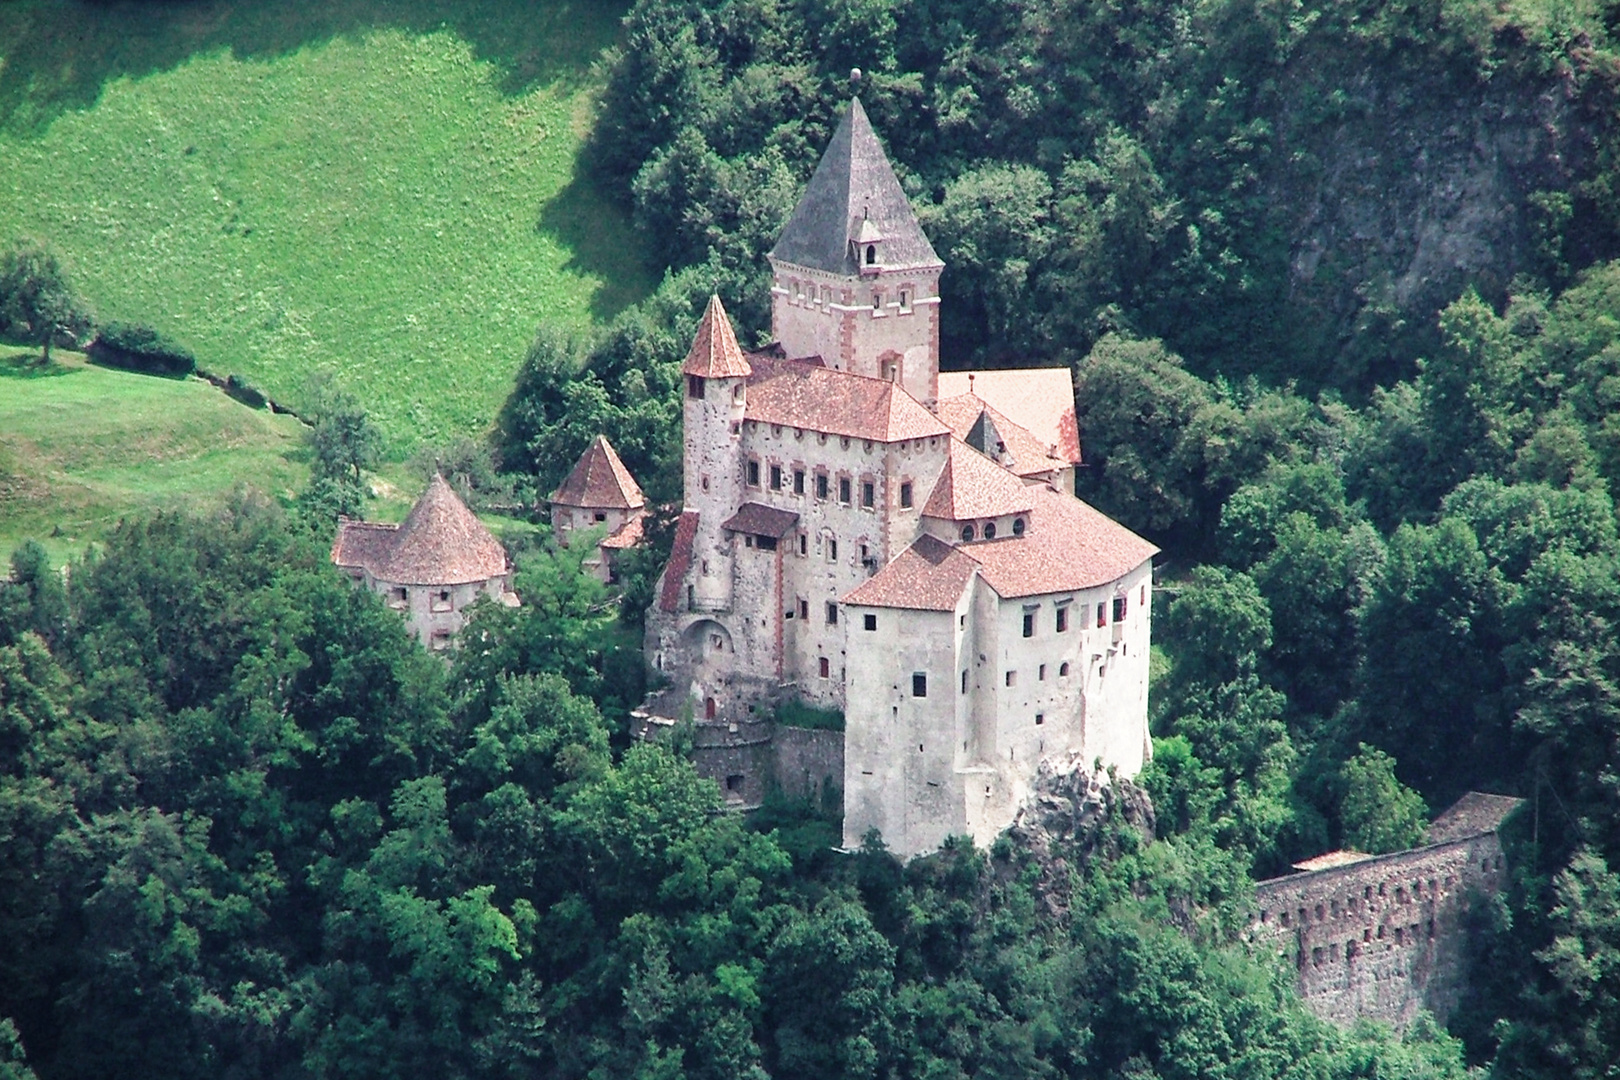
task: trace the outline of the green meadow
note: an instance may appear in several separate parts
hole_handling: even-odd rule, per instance
[[[296,407],[309,372],[331,368],[364,399],[396,459],[420,441],[483,432],[504,397],[527,342],[543,319],[581,327],[609,317],[651,286],[628,222],[581,181],[577,158],[591,118],[599,55],[614,41],[623,2],[425,3],[352,0],[92,4],[25,0],[0,5],[0,244],[28,236],[54,245],[99,318],[143,321],[190,346],[210,373],[239,375],[274,399]],[[0,399],[0,424],[12,409]]]
[[[215,506],[245,482],[273,497],[289,499],[304,485],[308,474],[300,425],[294,418],[240,405],[201,379],[166,379],[87,365],[81,355],[59,350],[48,368],[38,366],[37,352],[0,348],[0,569],[20,542],[32,536],[44,542],[58,564],[102,536],[123,516],[168,508]]]

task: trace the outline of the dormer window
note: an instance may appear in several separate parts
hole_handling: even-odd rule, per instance
[[[971,541],[975,539],[975,526],[970,523],[963,526],[960,532],[961,539],[964,541]]]
[[[867,244],[865,251],[865,263],[869,266],[875,266],[877,263],[877,248],[875,244]]]

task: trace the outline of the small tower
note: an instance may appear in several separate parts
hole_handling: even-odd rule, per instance
[[[899,382],[914,398],[931,408],[938,398],[939,278],[943,265],[922,230],[858,98],[854,98],[769,257],[773,272],[772,334],[790,358],[818,356],[833,369]]]
[[[746,404],[746,380],[752,373],[719,298],[712,295],[682,369],[686,382],[684,400],[684,508],[698,513],[698,525],[694,543],[690,603],[695,610],[728,611],[731,598],[730,550],[719,527],[742,502],[741,430]]]
[[[600,530],[597,550],[583,560],[586,569],[603,581],[613,581],[615,576],[613,561],[616,552],[637,545],[641,536],[641,520],[646,513],[643,493],[606,437],[598,434],[559,488],[549,496],[553,531],[559,545],[567,547],[575,531]]]

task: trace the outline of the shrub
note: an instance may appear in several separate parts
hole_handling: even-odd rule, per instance
[[[145,324],[114,322],[102,327],[87,351],[92,359],[101,364],[149,374],[168,376],[187,376],[195,370],[195,357],[188,349]]]
[[[798,701],[788,701],[778,706],[775,715],[776,722],[785,726],[809,729],[840,731],[845,730],[845,716],[838,710],[819,709]]]

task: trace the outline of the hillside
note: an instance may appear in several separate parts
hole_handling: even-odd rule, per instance
[[[0,7],[0,150],[8,182],[0,188],[0,242],[26,235],[56,246],[100,318],[144,321],[191,346],[207,371],[239,374],[274,398],[294,403],[310,370],[333,368],[362,395],[396,457],[418,440],[481,432],[504,397],[525,347],[542,319],[580,328],[612,314],[649,287],[626,219],[576,178],[576,156],[590,120],[595,61],[617,32],[621,3],[339,3],[106,5],[43,0]]]

